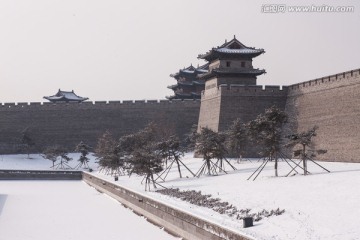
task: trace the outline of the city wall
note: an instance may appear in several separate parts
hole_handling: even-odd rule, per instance
[[[360,162],[360,69],[354,70],[304,82],[288,86],[254,86],[232,85],[222,85],[207,90],[203,92],[202,96],[199,120],[199,129],[206,126],[211,128],[216,131],[221,131],[226,130],[235,119],[240,118],[243,122],[247,122],[256,118],[258,114],[263,113],[265,109],[274,105],[284,110],[289,116],[289,121],[284,128],[284,135],[291,133],[305,131],[315,126],[318,126],[317,135],[314,139],[316,149],[324,149],[328,151],[325,155],[318,155],[317,159],[331,161]],[[248,155],[254,157],[258,151],[253,145],[247,149]],[[284,152],[291,154],[291,151],[284,149]]]
[[[314,139],[316,148],[321,149],[325,149],[329,152],[323,155],[316,157],[321,160],[355,162],[360,162],[360,69],[354,70],[317,79],[289,86],[285,110],[289,114],[290,118],[289,129],[296,131],[304,131],[309,129],[316,125],[318,126],[317,135]]]
[[[67,147],[71,152],[79,142],[83,141],[94,148],[98,139],[107,129],[117,138],[125,134],[132,133],[142,128],[147,124],[151,122],[157,123],[164,131],[182,136],[190,131],[192,125],[197,123],[200,105],[200,101],[192,100],[175,100],[171,101],[165,100],[151,100],[145,101],[124,101],[69,103],[62,103],[58,104],[48,103],[7,103],[0,105],[0,154],[18,153],[23,132],[26,128],[29,135],[35,143],[32,152],[41,152],[45,147],[58,144]]]
[[[0,106],[0,153],[17,153],[22,133],[26,128],[36,144],[34,150],[38,152],[47,146],[57,144],[67,146],[71,151],[81,140],[95,147],[97,138],[106,130],[110,130],[116,138],[143,128],[148,123],[152,121],[161,125],[163,129],[174,132],[180,136],[188,132],[192,125],[198,123],[199,128],[207,126],[217,131],[226,129],[232,121],[239,117],[244,122],[254,119],[259,113],[263,113],[266,108],[275,105],[286,111],[289,116],[289,123],[284,127],[285,133],[304,131],[318,125],[318,136],[314,138],[316,148],[329,150],[326,154],[318,156],[319,160],[337,161],[360,162],[360,98],[360,69],[354,70],[280,88],[279,86],[256,86],[222,85],[203,91],[200,109],[200,101],[187,100],[181,101],[177,100],[169,101],[165,100],[157,101],[132,101],[88,102],[67,104],[39,103],[6,103]]]
[[[233,84],[229,85],[224,84],[214,88],[204,91],[202,96],[199,119],[198,130],[199,130],[203,127],[208,127],[216,131],[223,131],[227,130],[232,122],[238,118],[244,123],[245,123],[254,119],[268,108],[274,105],[282,109],[285,108],[287,93],[287,87],[280,88],[279,86],[263,86],[255,85],[251,86],[237,85]],[[259,149],[253,144],[249,144],[246,146],[242,146],[246,148],[246,152],[245,157],[259,157],[258,153]]]

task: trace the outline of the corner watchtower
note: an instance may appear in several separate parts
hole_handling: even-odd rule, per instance
[[[213,48],[205,54],[200,54],[197,58],[207,61],[209,65],[209,72],[199,75],[198,78],[205,81],[205,89],[208,89],[219,86],[223,84],[255,85],[257,76],[265,73],[265,69],[255,69],[252,64],[252,59],[264,53],[264,49],[257,49],[246,46],[239,41],[235,37],[230,42],[226,42],[219,47]]]
[[[201,54],[197,57],[205,60],[209,63],[209,68],[208,72],[197,75],[199,79],[205,81],[205,89],[202,93],[201,98],[201,103],[198,126],[198,131],[203,127],[208,127],[215,131],[221,131],[227,129],[232,122],[239,117],[244,122],[255,119],[257,115],[273,105],[284,108],[286,100],[287,88],[280,89],[280,86],[271,86],[264,88],[261,86],[257,85],[257,77],[265,73],[264,69],[253,68],[253,58],[265,53],[264,49],[259,49],[248,47],[234,37],[232,40],[218,47],[212,49],[205,54]]]

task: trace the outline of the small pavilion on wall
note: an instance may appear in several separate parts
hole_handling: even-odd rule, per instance
[[[44,96],[43,98],[48,100],[51,102],[55,103],[59,103],[78,102],[82,102],[86,100],[88,100],[89,99],[85,97],[81,97],[75,94],[73,90],[71,91],[62,91],[59,89],[57,93],[55,95],[51,96]]]
[[[177,83],[167,87],[174,91],[174,95],[166,98],[171,99],[201,99],[201,93],[204,89],[205,83],[204,81],[197,78],[198,75],[208,72],[208,64],[196,67],[190,65],[189,67],[179,70],[179,72],[169,75],[177,81]]]

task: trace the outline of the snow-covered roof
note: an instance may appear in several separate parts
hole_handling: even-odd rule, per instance
[[[75,94],[73,90],[71,91],[61,91],[59,88],[59,90],[55,95],[51,96],[45,96],[44,99],[46,99],[52,102],[81,102],[87,100],[88,98],[81,97]]]
[[[215,59],[220,58],[218,57],[225,54],[240,55],[247,55],[251,57],[255,57],[265,52],[264,49],[257,49],[250,47],[248,47],[243,44],[239,41],[235,37],[230,42],[226,42],[222,45],[218,47],[214,48],[211,49],[211,50],[204,54],[200,54],[197,58],[208,60],[206,61],[211,61]]]
[[[220,48],[218,49],[214,49],[214,51],[215,51],[223,53],[241,54],[245,54],[260,53],[264,50],[262,49],[254,49],[250,48],[234,49],[224,48]]]

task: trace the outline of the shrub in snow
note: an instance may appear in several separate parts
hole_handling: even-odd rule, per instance
[[[156,192],[173,197],[177,198],[195,205],[205,207],[213,210],[221,214],[225,214],[231,217],[235,217],[236,219],[241,220],[247,217],[253,217],[255,221],[260,221],[264,217],[276,216],[282,214],[286,211],[278,209],[269,211],[265,210],[265,209],[259,212],[255,213],[250,213],[251,209],[238,209],[232,205],[227,202],[223,202],[218,198],[212,198],[210,194],[204,195],[199,191],[190,190],[184,191],[180,191],[177,187],[177,189],[170,188],[168,189],[157,190]]]

